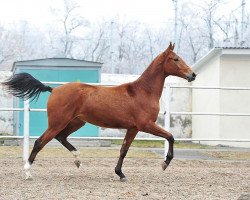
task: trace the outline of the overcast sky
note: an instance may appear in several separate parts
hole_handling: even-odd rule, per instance
[[[103,19],[118,18],[116,17],[125,18],[128,20],[135,20],[143,23],[150,24],[161,25],[174,16],[172,0],[76,0],[80,7],[78,10],[81,16],[92,22],[93,21],[97,21]],[[42,25],[49,24],[52,18],[51,8],[62,8],[62,0],[0,0],[0,24],[7,25],[13,22],[19,22],[20,20],[24,20],[37,25]],[[231,10],[227,8],[235,8],[240,6],[242,0],[224,0],[227,2],[225,12]],[[196,1],[200,3],[202,1],[194,0],[181,0],[182,2],[185,1],[189,4]],[[249,9],[250,0],[246,0],[247,5],[247,9]],[[203,0],[202,2],[208,1],[210,0]]]
[[[149,24],[166,22],[172,13],[172,4],[170,0],[127,0],[81,0],[76,2],[80,5],[79,11],[82,16],[91,21],[94,21],[102,19],[108,19],[116,17],[126,17],[126,19],[139,21],[143,23],[149,23]],[[52,15],[50,9],[51,8],[59,8],[62,3],[62,0],[0,0],[0,23],[5,24],[16,22],[21,20],[25,20],[32,23],[39,23],[44,24],[49,23]]]

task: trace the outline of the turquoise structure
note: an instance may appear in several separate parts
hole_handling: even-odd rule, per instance
[[[14,63],[12,69],[13,73],[18,73],[25,72],[30,74],[40,81],[45,82],[75,82],[96,83],[100,83],[100,75],[101,71],[102,63],[80,60],[65,58],[46,58],[48,59],[43,59],[23,61],[19,61]],[[41,136],[48,126],[47,113],[45,112],[30,112],[30,120],[29,124],[30,136]],[[99,136],[99,127],[90,124],[86,124],[86,125],[70,136],[74,137],[95,136]],[[50,94],[49,92],[41,93],[41,94],[38,100],[30,103],[30,108],[38,108],[43,109],[47,107],[47,101]],[[15,113],[14,120],[16,135],[23,136],[23,112]],[[15,107],[23,108],[24,104],[22,100],[16,99],[14,100]],[[57,87],[60,85],[49,85],[52,87]]]

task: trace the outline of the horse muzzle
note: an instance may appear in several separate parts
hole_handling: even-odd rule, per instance
[[[194,81],[196,77],[196,75],[193,71],[192,73],[190,73],[187,77],[188,82]]]

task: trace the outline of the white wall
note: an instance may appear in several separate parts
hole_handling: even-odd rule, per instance
[[[13,112],[9,111],[0,111],[0,135],[13,134],[13,125],[14,127],[13,120]],[[2,86],[0,84],[0,107],[3,108],[9,107],[12,108],[13,106],[13,99],[11,95],[9,95],[5,92],[4,91]],[[0,82],[1,82],[7,79],[13,73],[6,71],[0,71]]]
[[[220,82],[221,86],[230,87],[250,87],[250,57],[246,55],[228,56],[224,55],[221,59],[221,78]],[[250,139],[250,117],[235,117],[221,117],[220,132],[220,137],[224,139],[230,138],[235,139]],[[221,112],[230,113],[250,113],[250,91],[221,91],[221,95],[220,102]],[[223,144],[228,145],[242,147],[250,147],[250,143],[228,143],[224,142]]]
[[[196,79],[193,83],[194,86],[209,86],[232,87],[250,87],[250,59],[249,54],[242,53],[237,56],[237,49],[235,49],[230,54],[218,52],[213,58],[204,62],[200,68],[198,68],[198,75]],[[212,139],[216,138],[221,139],[250,139],[250,117],[222,116],[193,116],[192,121],[192,138],[208,138]],[[193,90],[192,99],[192,106],[193,112],[207,112],[230,113],[250,113],[250,91],[207,90]],[[213,145],[220,144],[241,147],[250,147],[250,143],[219,142],[203,142],[201,143]]]
[[[192,112],[220,112],[220,103],[219,105],[220,94],[218,90],[202,90],[194,89],[192,93]],[[216,116],[192,116],[192,138],[219,138],[220,128],[220,117]],[[200,68],[196,70],[197,76],[195,80],[192,85],[195,86],[219,86],[219,72],[220,60],[218,56],[214,56]],[[218,144],[215,142],[202,142],[205,144]]]

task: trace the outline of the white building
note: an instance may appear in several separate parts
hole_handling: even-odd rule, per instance
[[[193,66],[193,70],[198,74],[197,79],[193,82],[193,86],[208,86],[231,87],[250,87],[250,48],[215,48]],[[204,138],[233,139],[250,139],[250,117],[242,116],[244,117],[228,116],[192,116],[192,138]],[[250,113],[250,91],[208,90],[198,90],[194,89],[192,93],[192,112],[205,112],[228,113]],[[250,147],[250,143],[216,142],[203,142],[207,144],[221,144],[242,147]]]
[[[13,122],[13,111],[0,111],[0,135],[9,135],[13,134],[13,129],[15,125]],[[7,94],[3,89],[3,88],[0,83],[0,108],[12,108],[13,106],[13,99],[12,95]],[[1,82],[5,80],[10,77],[12,73],[8,71],[0,71],[0,82]]]

